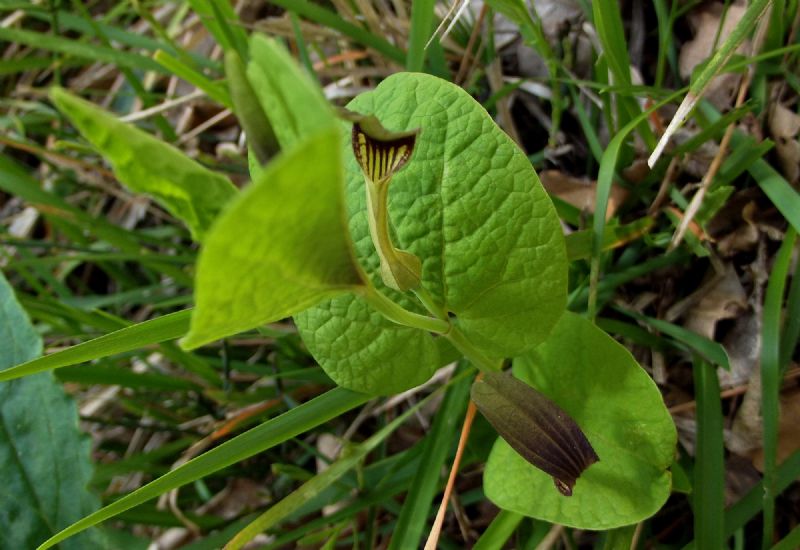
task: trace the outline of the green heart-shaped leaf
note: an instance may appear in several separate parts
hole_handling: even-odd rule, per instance
[[[405,168],[394,175],[389,195],[389,207],[395,246],[422,259],[422,287],[453,316],[453,321],[474,345],[491,357],[510,357],[531,349],[546,337],[563,311],[566,300],[567,254],[557,215],[526,156],[492,120],[483,108],[461,88],[430,75],[403,73],[387,78],[373,91],[360,95],[347,108],[363,114],[374,114],[389,131],[420,130],[412,156]],[[366,302],[358,297],[324,304],[296,316],[298,326],[311,351],[329,375],[340,384],[367,393],[390,393],[389,387],[369,382],[389,379],[406,382],[391,386],[395,392],[425,380],[438,364],[430,353],[432,338],[375,318]],[[369,234],[364,177],[348,143],[346,147],[347,205],[350,229],[360,264],[365,268],[377,288],[410,309],[421,310],[397,292],[385,287],[379,274],[379,261]],[[336,317],[336,330],[324,330]],[[349,137],[350,124],[342,129]]]
[[[638,522],[652,515],[663,505],[670,493],[671,477],[667,469],[673,460],[677,437],[675,427],[655,384],[624,347],[590,322],[572,313],[565,313],[547,340],[532,351],[514,362],[515,375],[552,399],[574,419],[586,435],[600,459],[586,470],[577,481],[571,497],[564,497],[555,488],[549,475],[533,467],[499,438],[490,455],[484,477],[484,488],[488,497],[501,508],[551,522],[583,529],[609,529]]]

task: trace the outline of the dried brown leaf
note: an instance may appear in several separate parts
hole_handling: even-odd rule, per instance
[[[800,140],[797,139],[800,132],[800,115],[780,104],[774,104],[769,120],[769,130],[775,141],[776,151],[783,173],[788,181],[793,184],[800,182]]]
[[[779,464],[800,448],[800,388],[796,388],[790,392],[787,392],[780,396],[780,416],[778,433],[777,462]],[[763,472],[763,449],[759,448],[751,454],[754,466],[759,470]]]
[[[736,272],[732,265],[728,265],[723,275],[714,279],[710,285],[702,287],[696,291],[698,299],[693,307],[688,311],[685,322],[686,328],[713,340],[715,336],[716,325],[720,320],[734,318],[747,308],[747,296]]]
[[[714,2],[709,4],[705,4],[688,14],[688,21],[694,32],[694,38],[683,45],[679,55],[679,70],[682,77],[688,79],[696,67],[710,57],[718,46],[727,38],[743,16],[746,6],[740,5],[730,5],[726,12],[721,2]],[[730,105],[738,85],[738,74],[724,74],[712,79],[703,96],[718,108],[724,108]],[[749,40],[744,40],[736,51],[741,53],[749,51]]]
[[[548,193],[584,211],[594,213],[597,188],[597,181],[573,177],[558,170],[547,170],[539,173],[540,180]],[[628,196],[628,190],[617,185],[612,185],[606,215],[607,219],[611,218]]]

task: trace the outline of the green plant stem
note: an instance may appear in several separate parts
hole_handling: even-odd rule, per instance
[[[499,371],[502,366],[502,359],[498,360],[487,357],[484,353],[474,346],[456,326],[451,326],[450,330],[444,335],[453,345],[465,357],[479,369],[486,372]]]
[[[396,248],[391,240],[388,206],[388,199],[389,179],[377,183],[365,178],[367,196],[368,218],[370,232],[373,243],[380,259],[381,273],[382,278],[387,286],[404,292],[408,290],[419,288],[420,282],[421,262],[417,257],[410,253]]]
[[[413,290],[415,295],[426,309],[433,315],[438,318],[445,320],[448,318],[448,313],[445,307],[438,302],[427,290],[421,286]]]
[[[417,328],[423,330],[440,334],[444,334],[451,330],[450,324],[447,320],[425,316],[407,310],[395,302],[388,298],[372,286],[367,286],[363,292],[362,295],[372,307],[378,311],[391,321],[401,325]]]
[[[387,264],[395,260],[393,253],[395,249],[391,240],[389,232],[389,221],[387,205],[388,193],[388,182],[381,184],[371,182],[369,179],[365,178],[367,194],[368,219],[369,227],[374,245],[379,256],[381,264]]]

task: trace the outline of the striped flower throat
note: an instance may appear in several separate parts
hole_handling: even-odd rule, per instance
[[[421,261],[416,255],[395,247],[392,240],[388,210],[388,190],[392,177],[407,164],[411,157],[419,130],[403,132],[393,132],[386,130],[374,116],[366,116],[348,112],[347,118],[354,121],[352,132],[352,144],[354,155],[365,178],[370,234],[380,260],[380,272],[383,282],[391,288],[401,291],[414,290],[420,286],[421,274]]]

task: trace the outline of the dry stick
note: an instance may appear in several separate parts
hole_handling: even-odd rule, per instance
[[[484,4],[482,7],[469,39],[456,76],[453,83],[459,84],[462,83],[466,75],[470,59],[474,59],[472,53],[474,45],[478,37],[481,33],[484,19],[488,10],[488,4]]]
[[[169,110],[175,107],[202,97],[207,94],[203,91],[198,89],[186,95],[165,101],[147,109],[141,110],[119,118],[120,121],[128,123],[142,120]]]
[[[464,10],[468,4],[469,0],[461,0],[461,4],[459,6],[459,0],[455,0],[435,31],[426,44],[424,49],[427,49],[430,45],[438,36],[444,26],[456,10],[458,7],[458,11],[447,28],[447,29],[442,35],[440,41],[441,42],[446,38],[455,23],[463,13]]]
[[[219,123],[226,118],[232,115],[232,110],[226,109],[215,115],[181,136],[177,143],[182,145]]]
[[[498,99],[496,106],[501,126],[512,139],[517,144],[522,148],[522,142],[511,114],[510,101],[511,95]],[[486,67],[486,74],[492,94],[502,89],[505,84],[499,56]]]
[[[745,394],[749,388],[749,384],[745,384],[720,392],[720,398],[725,399],[739,395]],[[696,400],[685,402],[669,408],[668,411],[674,415],[693,410],[696,406]],[[796,368],[787,372],[783,378],[783,382],[787,382],[795,379],[800,378],[800,368]]]
[[[675,249],[681,242],[690,224],[701,206],[706,193],[719,170],[725,157],[736,125],[732,122],[728,126],[719,146],[717,153],[702,180],[701,185],[690,202],[669,245],[669,250]],[[752,66],[750,66],[740,85],[734,108],[738,108],[743,104],[752,79],[753,71]]]
[[[735,129],[735,123],[730,123],[727,128],[719,147],[718,151],[702,181],[700,189],[696,192],[686,210],[685,214],[678,227],[669,246],[669,250],[676,248],[682,240],[687,229],[701,206],[706,193],[720,168],[726,154]],[[754,68],[751,63],[741,82],[734,108],[738,108],[743,104],[754,73]],[[769,17],[764,17],[760,21],[750,49],[751,55],[759,50],[764,38],[769,19]]]
[[[480,65],[480,59],[485,49],[487,42],[486,40],[482,40],[479,44],[477,51],[473,57],[463,81],[465,83],[469,82],[472,78],[475,72]]]
[[[564,526],[556,524],[552,526],[547,534],[537,546],[535,550],[548,550],[554,546],[564,532]]]
[[[675,181],[678,169],[680,166],[681,160],[681,156],[679,155],[672,158],[666,171],[657,194],[648,211],[648,216],[655,216],[668,195],[670,185]]]
[[[442,498],[438,512],[423,550],[436,550],[448,504],[452,491],[460,463],[477,409],[474,403],[470,400],[465,417],[456,453]]]
[[[630,550],[634,550],[638,547],[638,543],[642,533],[644,525],[644,522],[639,522],[636,527],[634,531],[633,537],[632,537],[630,546]]]

